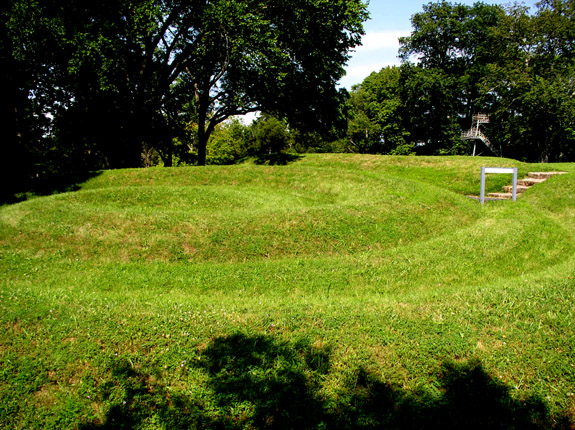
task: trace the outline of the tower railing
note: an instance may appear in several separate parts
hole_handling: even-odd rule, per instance
[[[472,120],[472,124],[471,129],[462,132],[461,137],[464,140],[471,140],[475,139],[480,140],[491,150],[491,152],[497,156],[500,156],[499,152],[491,143],[487,137],[481,132],[480,128],[480,124],[484,124],[490,122],[488,115],[483,113],[473,114]],[[475,155],[475,146],[474,148],[473,155]]]

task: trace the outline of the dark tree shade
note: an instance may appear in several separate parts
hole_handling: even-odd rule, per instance
[[[4,6],[3,17],[11,56],[30,66],[34,81],[23,92],[37,103],[39,115],[49,113],[53,121],[49,134],[56,145],[74,146],[72,153],[108,167],[139,166],[142,147],[153,147],[162,156],[165,165],[171,165],[175,138],[182,138],[191,129],[197,129],[198,136],[194,141],[198,164],[205,164],[207,140],[217,125],[231,116],[262,110],[286,118],[297,127],[329,129],[340,113],[338,105],[342,96],[336,89],[336,82],[342,77],[350,49],[359,44],[367,14],[365,4],[360,0],[144,0],[104,0],[97,2],[78,2],[74,0],[11,0]]]

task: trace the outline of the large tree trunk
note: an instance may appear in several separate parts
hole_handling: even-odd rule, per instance
[[[206,166],[207,148],[207,144],[209,137],[209,135],[206,130],[206,117],[205,113],[200,112],[198,120],[198,154],[197,165],[202,166]]]
[[[171,149],[170,147],[166,149],[161,151],[157,150],[162,160],[164,167],[173,167],[173,154],[172,147]]]
[[[173,156],[171,152],[163,159],[164,167],[173,167]]]
[[[206,93],[198,92],[197,94],[197,98],[199,102],[198,119],[198,154],[197,165],[202,166],[206,166],[207,150],[207,144],[209,139],[210,133],[207,117],[209,102],[206,97]]]
[[[206,152],[207,146],[207,142],[209,137],[205,132],[201,132],[199,137],[198,148],[198,154],[197,165],[201,166],[205,166],[206,164],[206,160],[207,156]]]

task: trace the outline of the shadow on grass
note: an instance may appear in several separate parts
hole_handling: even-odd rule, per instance
[[[112,365],[111,378],[99,387],[100,393],[96,401],[109,405],[103,423],[93,423],[80,425],[78,429],[83,430],[110,429],[108,430],[153,428],[180,429],[208,428],[211,422],[204,419],[204,411],[192,402],[184,395],[171,391],[164,385],[158,382],[161,377],[160,372],[148,373],[137,370],[129,360],[121,359]]]
[[[248,336],[237,334],[228,337],[215,339],[204,353],[200,365],[210,375],[210,385],[216,396],[218,406],[224,413],[217,424],[219,428],[242,428],[246,427],[265,428],[317,428],[324,417],[324,402],[319,396],[319,379],[329,371],[329,351],[313,347],[302,341],[291,344],[279,342],[272,337],[256,336]]]
[[[149,384],[153,376],[140,374],[127,365],[119,366],[114,372],[116,380],[103,395],[109,397],[116,387],[123,387],[125,400],[110,407],[103,424],[84,426],[82,430],[95,429],[143,428],[154,420],[159,428],[182,429],[243,429],[247,428],[266,429],[488,429],[571,429],[574,423],[566,417],[552,417],[543,401],[536,398],[517,400],[512,398],[508,387],[490,376],[478,362],[446,363],[438,376],[442,386],[440,395],[432,395],[427,392],[408,392],[401,387],[388,384],[360,369],[329,399],[321,390],[321,383],[330,371],[330,354],[328,349],[316,347],[305,341],[286,343],[273,336],[236,334],[216,339],[203,351],[197,367],[207,373],[209,388],[213,394],[209,409],[162,386]]]
[[[43,196],[79,190],[81,184],[92,178],[99,176],[103,172],[99,171],[93,171],[89,172],[65,173],[55,173],[47,174],[28,180],[21,184],[15,184],[11,187],[6,188],[0,195],[0,205],[5,204],[12,204],[27,200],[31,196]]]
[[[303,158],[301,155],[285,153],[275,153],[271,154],[263,154],[257,155],[253,157],[255,164],[260,165],[287,165],[294,162],[298,161]]]

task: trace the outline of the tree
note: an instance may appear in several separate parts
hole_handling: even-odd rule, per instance
[[[267,154],[278,153],[287,148],[290,143],[290,136],[286,122],[272,116],[264,113],[257,118],[251,126],[251,131],[253,134],[253,143],[249,151],[252,155],[261,154]]]
[[[32,63],[40,43],[30,44],[30,39],[44,41],[50,52],[41,55],[40,82],[58,81],[29,89],[43,96],[55,88],[59,90],[57,103],[51,105],[62,145],[84,136],[87,145],[94,143],[110,167],[138,166],[143,145],[155,148],[166,164],[171,166],[175,140],[194,122],[198,133],[196,144],[198,164],[205,164],[207,141],[217,125],[232,116],[260,110],[288,118],[290,122],[302,128],[314,126],[328,130],[339,114],[337,104],[342,98],[335,85],[343,73],[349,50],[359,44],[363,32],[362,23],[367,17],[366,7],[361,0],[145,0],[104,0],[98,4],[65,0],[10,0],[10,32],[21,57]]]
[[[488,66],[495,60],[492,51],[495,40],[494,30],[504,18],[505,14],[503,7],[479,3],[469,6],[443,1],[424,5],[423,11],[412,16],[413,30],[410,37],[400,38],[400,54],[404,64],[402,68],[402,98],[407,101],[403,115],[412,122],[408,128],[416,142],[423,142],[428,153],[461,153],[467,151],[459,136],[462,128],[469,127],[473,114],[485,109],[480,103],[483,80],[489,72]],[[412,57],[418,58],[416,64],[409,63]]]
[[[404,102],[400,112],[409,133],[411,142],[417,146],[418,153],[428,155],[449,155],[465,153],[465,149],[460,138],[461,134],[461,124],[463,115],[458,110],[459,105],[456,101],[459,95],[458,91],[457,78],[446,73],[440,69],[425,69],[415,65],[404,64],[401,68],[400,85],[401,98]]]
[[[17,194],[33,190],[37,192],[49,192],[51,188],[65,189],[69,179],[75,177],[79,170],[70,150],[58,146],[51,134],[53,130],[48,113],[56,113],[69,96],[63,88],[64,76],[60,65],[67,49],[62,45],[57,45],[50,35],[60,31],[60,27],[48,17],[42,17],[36,7],[36,2],[18,2],[9,0],[0,6],[0,72],[2,76],[0,87],[0,97],[4,122],[3,155],[13,167],[9,169],[2,169],[2,191],[1,201],[9,201],[18,198]],[[38,23],[36,27],[31,27],[33,22]]]
[[[198,114],[200,130],[198,161],[203,162],[203,146],[215,124],[230,116],[260,110],[288,119],[292,125],[309,128],[310,124],[328,129],[337,115],[337,104],[340,96],[334,85],[344,73],[343,64],[348,60],[348,50],[359,43],[359,37],[362,32],[361,23],[365,16],[364,5],[359,1],[339,0],[335,1],[301,0],[297,1],[279,0],[281,1],[221,2],[228,7],[224,16],[218,14],[212,25],[225,22],[226,26],[213,34],[214,44],[221,53],[221,60],[207,67],[204,77],[197,78],[198,86],[197,98],[199,102]],[[209,60],[213,60],[213,52],[209,52]]]
[[[29,152],[22,142],[25,136],[32,140],[33,138],[31,131],[35,128],[30,126],[31,121],[30,106],[25,88],[29,85],[30,75],[24,64],[13,58],[12,53],[13,48],[11,40],[8,35],[8,30],[4,21],[0,21],[0,81],[1,115],[4,124],[3,133],[3,157],[9,163],[14,163],[18,160],[25,160],[30,156]],[[11,195],[22,190],[29,181],[31,174],[31,163],[29,162],[16,172],[9,171],[6,167],[2,168],[0,178],[2,186],[0,192],[0,204],[10,199]],[[8,6],[3,3],[0,7],[2,11]]]
[[[498,27],[497,44],[493,46],[493,52],[497,55],[484,82],[484,97],[489,105],[494,120],[489,132],[504,146],[505,155],[527,161],[566,161],[575,159],[575,137],[573,133],[575,126],[575,44],[573,40],[575,23],[575,0],[552,0],[541,2],[536,16],[528,15],[524,7],[514,7],[508,10],[507,18]]]
[[[401,116],[401,109],[404,102],[401,96],[400,85],[400,69],[396,67],[387,67],[370,75],[359,85],[353,88],[350,101],[351,109],[348,135],[352,151],[357,152],[390,154],[410,152],[409,147],[406,141],[409,135],[404,126],[404,122]]]
[[[232,164],[248,156],[249,146],[251,140],[249,136],[251,135],[250,126],[246,126],[237,118],[230,118],[215,129],[208,144],[207,151],[207,156],[209,164]]]
[[[505,9],[480,3],[468,6],[444,2],[427,4],[422,12],[412,18],[414,29],[410,37],[401,39],[401,54],[403,58],[401,87],[405,108],[402,116],[409,122],[407,128],[413,138],[424,143],[428,153],[464,153],[469,150],[459,137],[460,130],[470,126],[472,114],[485,111],[492,117],[488,132],[491,141],[503,150],[502,155],[530,161],[555,161],[572,159],[575,155],[573,131],[575,124],[574,94],[575,90],[575,0],[543,0],[536,15],[529,15],[526,6],[513,5]],[[418,59],[416,65],[409,62],[413,55]]]

